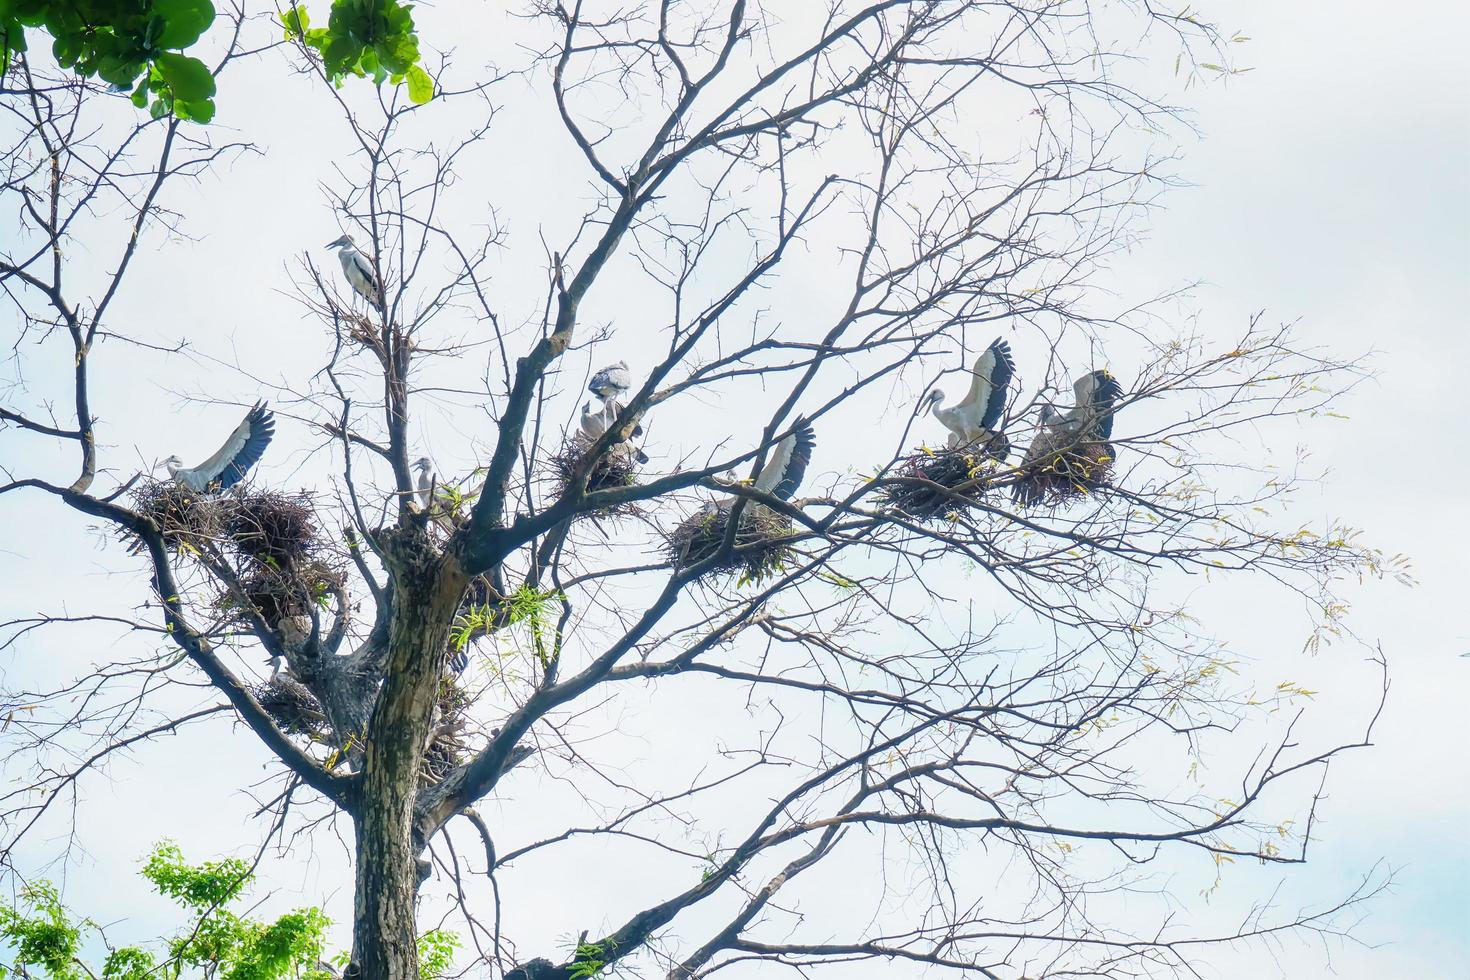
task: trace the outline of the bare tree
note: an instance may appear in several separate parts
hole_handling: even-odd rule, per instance
[[[21,322],[2,419],[13,442],[75,445],[75,479],[48,481],[9,451],[0,496],[45,495],[138,552],[140,610],[85,612],[156,638],[153,654],[102,661],[62,690],[11,691],[10,750],[40,774],[3,800],[9,845],[79,803],[78,788],[107,756],[208,718],[235,718],[281,762],[281,784],[265,801],[270,834],[296,833],[345,816],[356,833],[352,977],[417,977],[415,902],[435,876],[456,899],[478,959],[498,977],[574,978],[622,963],[680,979],[740,965],[826,966],[876,959],[985,977],[1185,974],[1207,944],[1340,929],[1371,884],[1330,910],[1277,915],[1266,907],[1219,935],[1159,916],[1120,922],[1110,901],[1147,890],[1150,866],[1179,849],[1280,864],[1304,861],[1330,761],[1369,738],[1313,746],[1260,722],[1301,699],[1289,686],[1263,699],[1231,684],[1222,654],[1167,595],[1169,581],[1191,571],[1298,591],[1331,630],[1338,576],[1398,571],[1342,528],[1277,527],[1273,515],[1295,480],[1280,458],[1286,423],[1323,409],[1356,369],[1257,321],[1224,339],[1170,325],[1162,298],[1118,304],[1099,279],[1171,178],[1151,146],[1179,114],[1141,90],[1140,58],[1223,65],[1226,40],[1197,16],[1128,3],[902,0],[784,9],[735,2],[536,3],[527,30],[539,46],[513,72],[477,78],[446,59],[429,105],[335,90],[306,49],[293,51],[305,86],[336,103],[354,139],[328,193],[385,287],[369,304],[309,258],[293,266],[298,300],[332,340],[329,359],[270,396],[335,460],[337,479],[304,498],[258,489],[194,495],[104,459],[90,380],[125,337],[107,319],[141,239],[182,222],[169,190],[246,147],[184,122],[136,119],[110,94],[26,59],[5,80],[4,219],[22,230],[0,256],[0,284]],[[501,927],[513,880],[588,838],[702,869],[603,929],[570,922],[574,952],[540,957]],[[492,199],[454,176],[496,130],[509,85],[526,86],[590,181],[566,191],[591,203],[565,240],[533,241],[499,227]],[[939,428],[918,406],[942,367],[963,387],[974,355],[998,332],[1017,342],[1019,379],[1002,427],[1009,454],[926,450]],[[1108,363],[1124,383],[1112,432],[1083,453],[1024,454],[1046,405],[1069,402],[1071,382]],[[600,432],[567,438],[582,366],[626,358],[614,322],[638,318],[660,338]],[[426,405],[470,428],[490,416],[479,468],[417,484],[409,418]],[[880,916],[807,928],[780,893],[829,887],[849,861],[884,875]],[[640,704],[682,726],[636,779],[621,775],[620,704]],[[753,481],[780,443],[810,420],[819,456],[794,500]],[[537,832],[509,836],[481,806],[530,771],[563,788],[553,804],[522,792]],[[1233,744],[1246,760],[1228,776],[1183,787],[1158,757],[1187,760],[1204,744]],[[675,414],[702,421],[706,438],[640,465],[630,442]],[[508,252],[545,254],[539,310],[495,274]],[[219,70],[271,43],[268,22],[243,15]],[[166,689],[206,682],[217,702],[185,714],[167,708]],[[73,274],[73,239],[83,224],[103,274]],[[11,621],[6,641],[77,618],[56,614]],[[71,367],[65,387],[25,383],[27,366]],[[621,282],[642,298],[636,311],[599,300]],[[977,133],[999,105],[1013,126]]]

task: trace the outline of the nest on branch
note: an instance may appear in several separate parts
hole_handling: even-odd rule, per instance
[[[131,492],[134,511],[153,522],[169,546],[204,551],[209,545],[230,546],[244,558],[260,564],[284,567],[304,560],[316,550],[320,541],[309,496],[265,490],[255,491],[242,487],[220,494],[200,494],[171,480],[144,480]]]
[[[252,692],[256,700],[282,731],[294,735],[304,735],[316,740],[323,737],[328,727],[326,715],[316,697],[299,681],[284,671],[254,688]]]
[[[264,490],[238,493],[222,500],[222,519],[231,540],[242,555],[268,565],[286,566],[297,563],[310,555],[318,543],[314,512],[308,494],[288,494]]]
[[[893,476],[897,478],[882,487],[880,497],[886,505],[918,519],[925,519],[961,510],[979,499],[993,487],[993,480],[999,463],[1003,463],[1009,447],[1003,436],[997,435],[990,442],[933,450],[923,448],[901,459]]]
[[[587,491],[592,492],[635,486],[638,474],[637,449],[631,443],[621,443],[613,446],[591,465],[587,472]],[[551,460],[558,496],[564,496],[576,481],[578,472],[586,462],[593,443],[579,432],[569,438]],[[629,501],[587,512],[583,515],[620,516],[636,513],[638,508],[635,502]]]
[[[220,498],[198,493],[169,479],[162,480],[144,479],[131,491],[133,508],[140,516],[148,519],[157,527],[166,545],[172,548],[186,547],[201,551],[207,543],[222,538],[224,524]],[[142,542],[129,532],[123,531],[121,536],[133,542],[135,552],[142,550]]]
[[[227,588],[217,598],[215,604],[221,611],[235,614],[239,621],[251,626],[250,615],[252,609],[265,623],[288,633],[288,626],[300,634],[299,620],[307,624],[302,639],[310,632],[310,618],[312,606],[317,604],[320,614],[330,594],[343,586],[342,573],[323,562],[313,561],[301,567],[266,564],[251,565],[238,580],[238,590]]]
[[[758,581],[781,570],[792,553],[791,539],[793,524],[789,517],[753,501],[747,501],[741,512],[731,550],[721,553],[736,501],[729,500],[707,505],[679,524],[667,537],[666,553],[676,569],[688,568],[717,557],[705,574],[741,571],[744,580]]]
[[[1068,503],[1089,495],[1109,485],[1116,454],[1113,446],[1106,442],[1081,442],[1057,447],[1046,444],[1032,446],[1021,468],[1022,472],[1013,488],[1013,499],[1027,506],[1053,506]],[[1046,437],[1038,437],[1039,443]]]

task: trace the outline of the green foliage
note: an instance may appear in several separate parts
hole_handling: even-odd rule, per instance
[[[214,118],[215,76],[201,59],[182,52],[199,42],[215,21],[216,11],[210,0],[0,0],[0,78],[16,55],[27,51],[31,33],[42,31],[52,38],[52,52],[59,65],[87,78],[95,78],[132,93],[131,101],[157,118],[168,115],[205,124]],[[348,75],[406,84],[410,100],[419,105],[433,98],[434,81],[420,65],[419,45],[410,7],[395,0],[334,0],[327,28],[312,28],[305,8],[294,4],[280,16],[288,39],[299,40],[319,53],[332,80],[339,83]]]
[[[447,975],[450,971],[455,954],[461,944],[458,936],[451,932],[436,929],[424,933],[418,937],[417,947],[421,980],[436,980]]]
[[[72,980],[83,976],[78,967],[76,958],[80,947],[81,926],[70,921],[54,887],[49,882],[38,882],[23,889],[20,894],[20,904],[14,907],[0,907],[0,938],[6,946],[14,948],[12,963],[13,968],[40,967],[54,980]]]
[[[433,97],[434,81],[420,65],[420,53],[410,6],[395,0],[333,0],[326,28],[312,28],[309,14],[303,6],[294,3],[280,17],[287,39],[298,41],[317,52],[330,79],[339,86],[347,76],[370,77],[380,86],[387,79],[396,85],[406,82],[410,100],[416,104],[426,103]]]
[[[133,88],[132,101],[141,108],[153,100],[152,111],[155,117],[171,112],[184,119],[207,123],[214,115],[215,80],[207,66],[199,59],[179,53],[199,41],[215,20],[215,9],[210,0],[0,0],[0,73],[7,69],[13,54],[27,51],[27,29],[41,29],[52,37],[52,53],[60,66],[124,89]]]
[[[161,894],[173,898],[191,910],[205,912],[228,903],[239,895],[252,876],[249,865],[242,860],[233,858],[191,866],[185,862],[181,850],[171,842],[166,841],[156,845],[141,874],[156,886]]]
[[[329,980],[331,974],[321,968],[329,919],[317,908],[296,909],[269,923],[236,914],[225,907],[241,898],[254,875],[248,863],[235,858],[190,865],[176,844],[161,842],[150,855],[141,874],[160,891],[191,913],[188,926],[164,943],[168,956],[161,961],[153,952],[132,945],[111,951],[99,971],[85,966],[80,957],[84,930],[97,929],[90,920],[73,920],[51,884],[43,882],[25,888],[16,906],[0,906],[0,962],[0,978],[17,969],[39,970],[54,980],[81,980],[95,976],[111,980],[176,980],[184,976],[206,976],[229,980]],[[443,976],[450,969],[459,941],[452,933],[434,930],[418,939],[425,980]]]
[[[569,974],[570,980],[589,980],[599,974],[606,967],[605,952],[601,944],[594,943],[578,942]]]

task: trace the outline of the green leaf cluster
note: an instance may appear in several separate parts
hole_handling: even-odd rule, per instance
[[[379,86],[386,80],[396,84],[406,83],[410,100],[417,105],[429,102],[434,93],[434,81],[421,66],[418,38],[414,28],[411,6],[395,0],[332,0],[327,28],[312,28],[309,14],[303,6],[294,3],[280,17],[287,39],[299,41],[317,52],[329,77],[339,86],[347,76],[372,78]]]
[[[0,0],[0,73],[9,66],[13,54],[27,51],[27,30],[40,29],[52,37],[52,52],[60,66],[134,92],[131,99],[140,107],[147,107],[152,96],[154,117],[169,113],[199,122],[208,122],[214,115],[215,79],[204,62],[180,52],[196,43],[214,22],[215,10],[210,0]]]
[[[15,55],[26,52],[33,33],[41,30],[52,38],[52,52],[60,66],[131,92],[132,102],[158,118],[168,114],[203,124],[214,119],[216,80],[206,63],[184,52],[202,38],[216,19],[212,0],[0,0],[0,78],[4,75]],[[305,8],[293,3],[280,17],[288,39],[299,40],[319,53],[334,83],[350,75],[406,85],[410,99],[418,105],[431,100],[435,82],[421,66],[419,44],[410,7],[395,0],[334,0],[326,28],[312,28]]]
[[[98,970],[83,965],[83,931],[97,929],[90,920],[73,920],[51,884],[43,882],[25,888],[14,906],[0,905],[0,962],[0,977],[11,971],[44,970],[44,976],[66,980],[100,977],[112,980],[175,980],[186,975],[203,975],[229,980],[329,980],[331,974],[321,968],[328,918],[317,908],[297,909],[269,923],[239,915],[225,907],[241,897],[254,876],[248,863],[235,858],[190,865],[176,845],[163,841],[150,855],[141,873],[162,894],[171,898],[191,914],[188,927],[163,943],[167,954],[161,959],[148,949],[132,945],[112,950]]]

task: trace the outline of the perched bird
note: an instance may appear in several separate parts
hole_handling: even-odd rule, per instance
[[[594,411],[590,400],[584,403],[579,424],[579,430],[582,437],[589,445],[601,438],[616,421],[623,408],[616,398],[607,398],[601,407]],[[638,463],[645,465],[648,461],[648,457],[641,449],[631,450]],[[630,437],[639,437],[643,431],[641,424],[635,424]],[[629,445],[625,440],[614,445],[615,447]]]
[[[436,479],[432,462],[426,457],[420,457],[412,464],[418,475],[416,485],[421,505],[425,511],[430,507]]]
[[[183,468],[181,458],[172,455],[162,462],[175,482],[198,493],[207,493],[228,489],[241,481],[249,470],[261,457],[273,437],[274,425],[273,414],[261,403],[257,403],[234,430],[221,448],[204,462],[193,468]]]
[[[928,397],[927,406],[935,417],[950,430],[947,446],[952,449],[971,444],[994,442],[1006,405],[1008,391],[1014,372],[1014,363],[1008,342],[998,337],[976,360],[972,369],[971,386],[964,400],[949,408],[941,407],[945,397],[942,391],[933,390]]]
[[[1074,384],[1075,405],[1067,414],[1059,414],[1050,406],[1042,406],[1041,421],[1059,435],[1078,441],[1108,441],[1111,436],[1113,420],[1113,406],[1123,395],[1122,388],[1113,375],[1105,369],[1097,369],[1085,375]]]
[[[797,490],[811,461],[815,445],[814,430],[810,422],[804,419],[798,419],[792,432],[779,441],[755,480],[754,487],[781,500],[789,500]]]
[[[1075,404],[1067,413],[1058,413],[1052,406],[1043,406],[1040,415],[1042,427],[1027,450],[1020,468],[1021,475],[1012,488],[1013,500],[1030,505],[1090,492],[1106,483],[1116,453],[1110,443],[1116,402],[1124,395],[1120,384],[1106,369],[1099,369],[1088,373],[1074,384]]]
[[[603,368],[595,373],[588,384],[589,391],[604,401],[615,398],[627,392],[631,387],[631,378],[627,363],[622,360]]]
[[[338,249],[338,257],[343,269],[344,275],[355,292],[373,306],[381,305],[381,290],[377,276],[367,258],[357,249],[351,236],[345,234],[325,247],[329,249]]]

